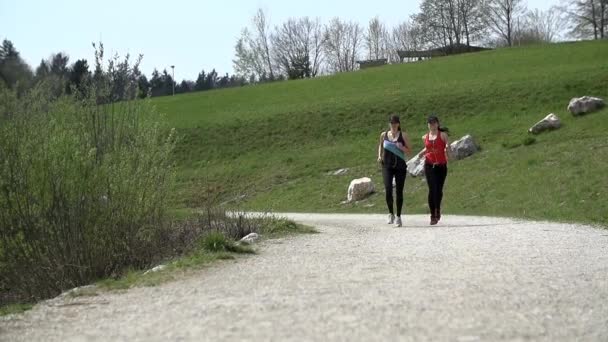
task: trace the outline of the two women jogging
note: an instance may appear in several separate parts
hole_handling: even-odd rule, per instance
[[[388,224],[394,223],[399,228],[402,224],[401,216],[403,204],[403,192],[407,170],[406,158],[405,154],[411,154],[411,147],[407,135],[402,131],[399,116],[393,115],[389,118],[390,129],[381,133],[378,149],[378,160],[381,164],[386,195],[386,201],[389,212]],[[425,148],[418,154],[425,157],[425,176],[429,190],[428,195],[428,204],[431,218],[430,225],[436,225],[441,217],[441,203],[443,195],[443,188],[447,174],[447,168],[449,149],[449,142],[446,130],[441,127],[438,118],[434,115],[427,118],[428,132],[422,137]],[[395,182],[397,205],[397,216],[394,215],[393,200],[393,178]]]

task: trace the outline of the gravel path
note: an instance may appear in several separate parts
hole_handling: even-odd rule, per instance
[[[480,217],[446,216],[438,227],[429,227],[424,216],[405,216],[405,227],[397,229],[384,224],[384,215],[327,215],[287,214],[297,221],[316,226],[321,233],[263,242],[259,255],[223,263],[200,271],[184,279],[150,288],[137,288],[121,293],[103,293],[98,296],[46,301],[23,315],[0,318],[0,341],[75,341],[92,340],[115,341],[329,341],[415,340],[480,341],[515,340],[568,341],[608,341],[608,231],[579,225],[544,223]]]

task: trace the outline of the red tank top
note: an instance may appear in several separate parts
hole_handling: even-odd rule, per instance
[[[429,140],[429,134],[426,135],[425,140],[425,146],[426,150],[425,153],[425,159],[426,163],[433,164],[447,164],[447,160],[445,154],[446,143],[441,138],[440,131],[437,136],[434,140]]]

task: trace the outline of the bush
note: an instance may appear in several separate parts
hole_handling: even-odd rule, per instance
[[[55,295],[66,289],[119,273],[125,267],[146,267],[156,258],[167,234],[165,222],[166,200],[173,176],[171,156],[176,135],[163,126],[161,118],[148,101],[131,101],[102,105],[96,105],[104,87],[93,88],[88,98],[78,99],[73,96],[62,96],[55,100],[49,84],[42,83],[21,97],[6,88],[0,90],[0,291],[14,294],[13,300],[35,300]],[[0,302],[11,300],[0,295]],[[107,83],[105,89],[112,89]]]
[[[242,246],[238,245],[235,241],[228,239],[223,233],[219,232],[213,232],[204,236],[201,240],[200,244],[202,249],[209,252],[216,253],[222,252],[243,253],[253,253],[252,249],[246,246]]]
[[[268,214],[262,215],[248,215],[243,212],[227,212],[224,208],[209,206],[200,210],[193,216],[173,224],[170,235],[167,239],[165,246],[170,249],[172,256],[186,255],[200,249],[210,252],[224,252],[247,253],[251,251],[247,249],[244,251],[239,248],[243,247],[234,242],[251,233],[257,233],[267,237],[277,237],[295,233],[315,233],[314,228],[296,224],[295,222]]]

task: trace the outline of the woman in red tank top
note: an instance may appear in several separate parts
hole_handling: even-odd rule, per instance
[[[449,146],[449,141],[446,129],[440,128],[439,119],[435,116],[430,116],[427,121],[429,132],[422,137],[425,147],[421,154],[424,154],[425,160],[425,176],[429,190],[428,197],[428,203],[431,215],[430,224],[434,225],[438,223],[441,217],[441,203],[443,195],[443,188],[447,174],[447,169]]]

